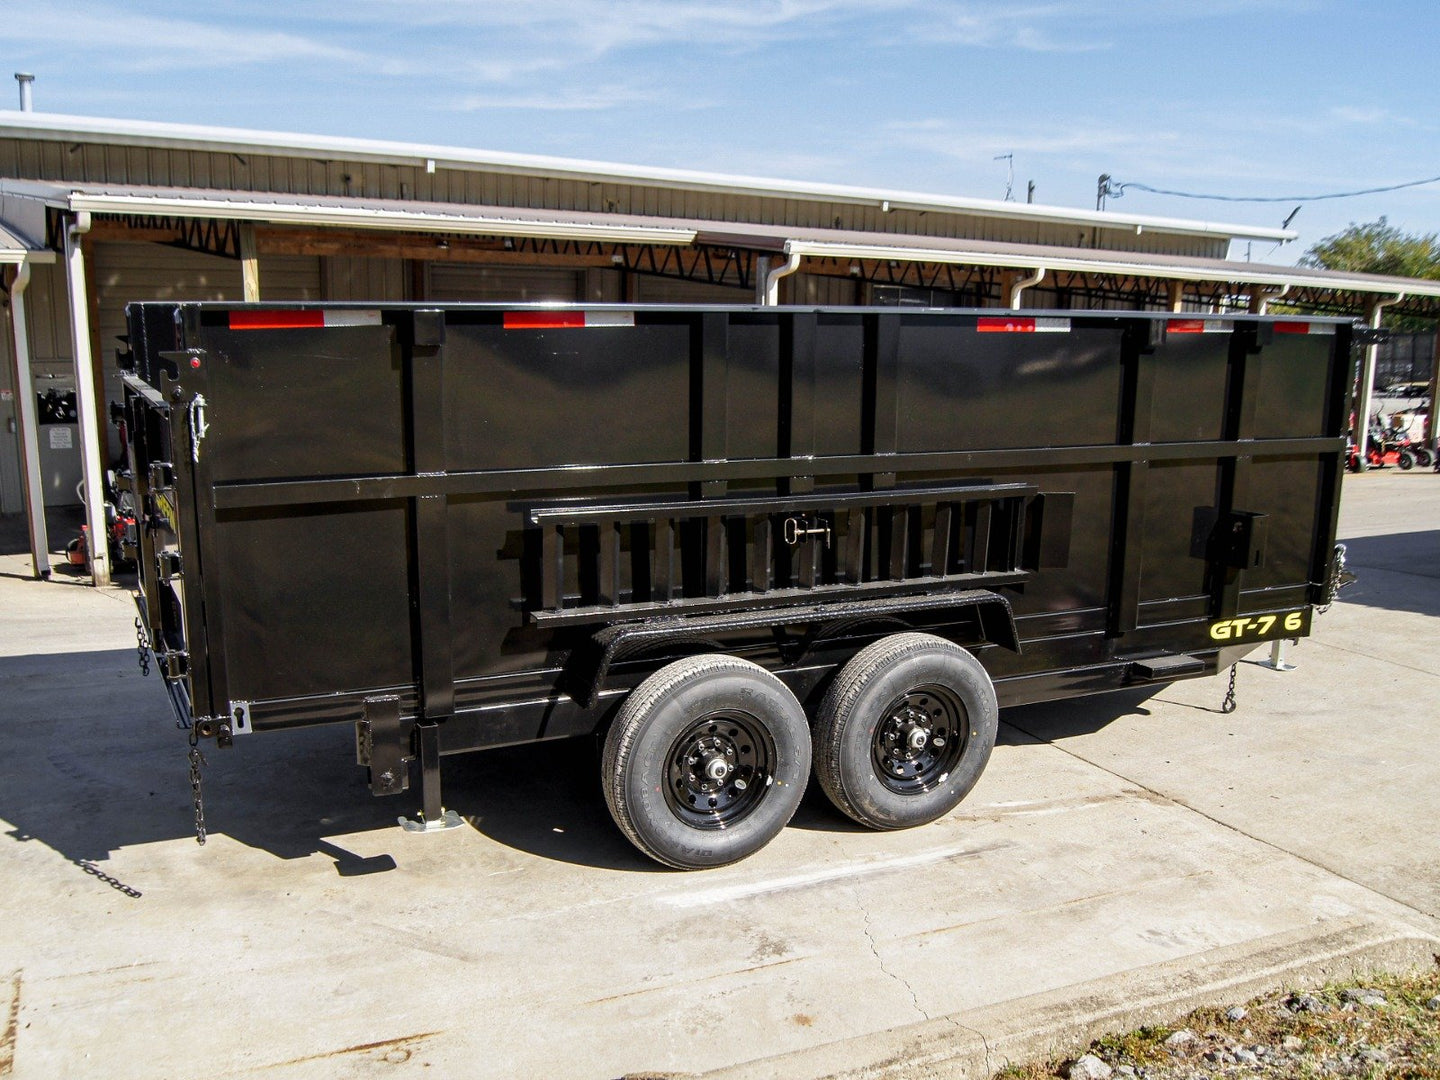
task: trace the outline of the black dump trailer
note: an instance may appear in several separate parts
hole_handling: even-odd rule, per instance
[[[1331,599],[1353,331],[1345,321],[1139,313],[767,307],[302,306],[132,304],[123,405],[144,637],[191,738],[227,745],[262,732],[318,724],[349,724],[375,795],[404,793],[418,772],[421,828],[445,826],[438,776],[443,755],[519,743],[602,735],[605,797],[620,828],[648,856],[683,869],[727,864],[767,844],[792,816],[811,771],[841,812],[879,830],[922,824],[950,811],[978,780],[995,740],[998,707],[1214,674],[1265,642],[1308,634],[1313,609]]]

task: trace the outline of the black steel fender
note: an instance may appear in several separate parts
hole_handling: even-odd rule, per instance
[[[834,637],[853,627],[881,620],[896,622],[898,629],[911,629],[905,617],[911,613],[971,609],[977,617],[983,640],[1019,653],[1021,648],[1009,599],[991,590],[948,590],[908,596],[894,596],[710,614],[665,616],[608,625],[591,636],[590,647],[572,668],[569,682],[572,695],[585,707],[595,707],[613,663],[659,647],[685,643],[712,648],[714,636],[727,632],[801,625],[808,626],[806,641],[812,643]]]

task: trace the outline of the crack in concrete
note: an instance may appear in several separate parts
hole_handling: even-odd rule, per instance
[[[857,890],[852,890],[852,894],[864,920],[863,932],[881,972],[896,982],[906,991],[916,1012],[927,1021],[933,1018],[920,1004],[916,992],[907,980],[889,969],[879,951],[878,946],[871,929],[872,917],[866,905],[861,901]]]
[[[995,1065],[991,1048],[986,1035],[980,1030],[963,1024],[953,1016],[947,1015],[940,1019],[958,1031],[968,1033],[979,1039],[982,1044],[984,1053],[985,1069],[984,1076],[994,1076],[1000,1068]]]

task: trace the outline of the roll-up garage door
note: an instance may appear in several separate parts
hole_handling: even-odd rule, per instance
[[[431,263],[428,269],[428,299],[437,302],[490,301],[552,301],[573,302],[581,297],[580,274],[573,270],[532,267],[497,267],[463,264]]]
[[[635,301],[642,303],[713,304],[755,304],[755,293],[753,289],[716,285],[705,282],[638,274],[633,277],[633,290]]]

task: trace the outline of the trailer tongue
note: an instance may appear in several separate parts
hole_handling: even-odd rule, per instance
[[[1259,645],[1308,634],[1313,607],[1330,599],[1350,366],[1350,326],[1340,321],[1101,312],[1018,314],[955,310],[740,308],[131,304],[124,406],[143,630],[183,726],[223,746],[265,731],[319,724],[350,724],[375,795],[404,793],[419,774],[422,827],[442,827],[441,756],[516,743],[602,735],[605,798],[620,828],[646,855],[680,868],[722,865],[758,850],[788,822],[812,769],[839,810],[875,829],[913,826],[950,812],[976,782],[991,752],[999,707],[1216,673]]]

